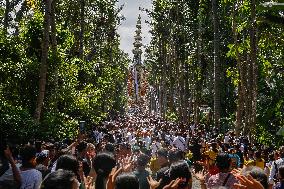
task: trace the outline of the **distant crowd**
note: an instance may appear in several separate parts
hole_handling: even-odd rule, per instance
[[[247,136],[237,137],[233,130],[221,135],[217,130],[204,125],[197,125],[193,124],[185,125],[177,124],[157,117],[144,115],[122,117],[93,128],[93,130],[86,132],[81,129],[77,138],[72,140],[68,139],[61,141],[48,140],[44,141],[35,140],[25,144],[10,144],[8,139],[1,139],[0,150],[0,189],[12,189],[16,188],[25,189],[128,189],[188,189],[192,188],[213,189],[217,188],[256,189],[284,189],[284,146],[277,149],[273,146],[266,146],[250,142]]]

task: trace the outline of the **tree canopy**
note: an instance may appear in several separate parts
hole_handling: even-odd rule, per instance
[[[233,129],[239,134],[254,136],[257,141],[265,144],[280,143],[282,139],[274,135],[284,124],[284,27],[283,6],[279,1],[269,2],[261,0],[153,0],[152,10],[145,10],[150,18],[147,22],[151,28],[152,39],[145,52],[144,66],[147,71],[148,82],[151,89],[147,92],[150,112],[181,124],[202,123],[221,132]],[[20,140],[49,137],[60,138],[72,137],[78,131],[78,121],[83,120],[87,121],[89,127],[94,127],[103,121],[125,113],[127,103],[127,86],[128,68],[131,63],[130,57],[120,47],[120,37],[117,30],[125,18],[120,13],[123,8],[117,5],[118,0],[6,0],[0,2],[0,117],[1,131],[8,137]]]

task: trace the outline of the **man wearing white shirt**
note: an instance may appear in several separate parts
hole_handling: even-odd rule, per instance
[[[158,150],[161,146],[161,145],[158,141],[154,140],[151,146],[152,152],[152,156],[154,156]]]
[[[128,141],[130,143],[134,137],[132,133],[130,132],[127,133]]]
[[[195,124],[193,122],[190,126],[191,132],[194,133],[195,131]]]
[[[179,133],[177,137],[176,136],[173,142],[173,145],[177,148],[183,151],[185,151],[185,140]]]
[[[274,183],[274,179],[277,178],[277,173],[280,166],[284,166],[284,146],[282,146],[279,151],[280,151],[280,159],[274,161],[272,164],[269,177],[269,184],[272,186]]]
[[[224,143],[227,144],[229,143],[230,137],[231,136],[225,135],[224,139]]]
[[[144,139],[146,146],[147,149],[149,149],[151,142],[151,137],[150,136],[146,136]]]

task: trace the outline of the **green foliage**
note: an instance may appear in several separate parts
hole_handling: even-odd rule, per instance
[[[196,1],[187,1],[179,0],[175,1],[163,0],[154,0],[152,11],[147,11],[151,17],[150,27],[151,25],[152,40],[146,52],[146,64],[150,74],[149,82],[155,90],[158,101],[164,103],[164,107],[160,104],[159,109],[165,108],[166,116],[171,119],[172,115],[176,115],[179,122],[183,119],[182,110],[187,109],[190,114],[194,114],[194,107],[188,106],[188,102],[197,101],[199,105],[206,104],[213,107],[213,47],[213,27],[211,11],[211,1],[204,0]],[[276,132],[283,126],[283,95],[284,45],[283,17],[281,18],[280,5],[274,5],[270,6],[264,5],[265,1],[256,1],[257,44],[258,88],[256,137],[259,142],[267,144],[272,142]],[[235,124],[235,114],[237,110],[238,92],[238,88],[241,81],[240,68],[237,64],[237,59],[245,70],[250,63],[250,61],[251,1],[246,0],[242,1],[226,0],[221,0],[218,5],[220,28],[220,45],[222,68],[222,85],[221,90],[222,102],[222,129],[225,131],[229,129],[233,129]],[[236,35],[237,41],[235,42],[233,30],[233,20],[236,25]],[[281,137],[276,137],[275,145],[281,142]],[[246,75],[243,82],[249,82],[251,78]],[[185,97],[189,101],[182,101]],[[203,121],[202,114],[199,121]],[[166,95],[165,99],[162,95]]]
[[[167,112],[166,117],[166,119],[173,122],[177,122],[178,120],[178,115],[177,117],[176,113],[172,112]]]
[[[122,18],[118,16],[121,9],[116,7],[116,1],[90,0],[85,5],[83,42],[84,48],[83,57],[78,57],[79,32],[82,28],[78,21],[80,14],[77,2],[61,1],[56,4],[56,31],[57,49],[54,53],[50,43],[46,91],[42,116],[39,124],[36,124],[33,118],[38,92],[40,63],[42,54],[42,45],[44,14],[42,8],[31,9],[14,25],[10,24],[11,31],[7,34],[1,30],[0,35],[0,97],[1,101],[0,112],[1,129],[8,138],[17,138],[21,141],[38,138],[71,138],[78,133],[78,120],[85,120],[90,129],[93,125],[123,112],[126,101],[125,93],[126,85],[127,68],[130,61],[127,55],[119,49],[119,38],[116,29]]]
[[[30,138],[34,138],[38,133],[38,125],[36,124],[28,111],[20,106],[14,106],[5,101],[2,97],[0,103],[0,125],[1,133],[8,136],[13,140],[17,140],[14,142],[22,142]]]
[[[71,117],[70,116],[63,113],[57,113],[47,112],[45,115],[43,120],[42,120],[40,128],[37,137],[47,139],[47,136],[55,138],[55,139],[72,138],[76,137],[78,133],[78,120]]]
[[[33,119],[38,92],[40,63],[42,54],[41,50],[43,33],[44,6],[36,1],[30,1],[27,10],[22,10],[22,5],[11,7],[8,20],[8,34],[4,30],[5,4],[0,2],[0,117],[1,131],[11,138],[22,140],[34,138],[64,138],[73,137],[77,132],[77,125],[79,120],[86,120],[89,127],[102,121],[122,113],[126,104],[126,81],[129,57],[119,49],[119,36],[115,30],[124,18],[119,15],[122,7],[116,8],[117,0],[93,0],[85,1],[83,15],[81,4],[74,0],[57,1],[55,8],[57,50],[49,49],[47,83],[42,116],[39,124],[35,123]],[[185,121],[194,113],[194,104],[213,106],[213,29],[211,8],[211,1],[207,0],[192,1],[178,0],[153,0],[153,10],[146,10],[151,17],[150,23],[152,36],[151,42],[147,48],[145,64],[149,73],[149,83],[153,86],[155,99],[159,101],[160,105],[159,109],[162,116],[174,121]],[[284,126],[284,81],[284,34],[281,14],[279,6],[264,6],[265,0],[257,1],[257,48],[258,84],[257,119],[256,137],[260,143],[279,145],[283,140],[279,137],[273,138],[278,129]],[[240,75],[237,61],[238,55],[243,66],[247,66],[250,49],[250,42],[251,14],[250,1],[221,0],[218,7],[220,21],[220,45],[222,68],[222,123],[224,131],[234,126],[237,97],[237,91],[240,79]],[[233,38],[232,25],[233,19],[236,23],[237,37],[237,46]],[[200,115],[201,122],[206,122],[206,116]],[[83,44],[83,55],[78,51]]]

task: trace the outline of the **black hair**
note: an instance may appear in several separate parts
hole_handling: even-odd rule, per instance
[[[126,174],[122,174],[117,177],[115,181],[115,189],[139,189],[139,182],[138,178],[133,174],[127,173]]]
[[[115,152],[115,148],[113,144],[109,143],[108,142],[105,146],[105,151],[113,153]]]
[[[261,152],[260,151],[256,151],[255,153],[255,157],[259,159],[260,157],[261,159]]]
[[[171,181],[172,180],[174,180],[178,178],[184,178],[187,179],[179,184],[179,188],[183,188],[187,186],[192,177],[189,167],[189,165],[184,161],[180,161],[173,163],[170,167],[169,173]]]
[[[87,146],[87,142],[83,141],[82,141],[78,144],[77,149],[79,153],[84,151],[85,149],[86,151]]]
[[[146,154],[142,154],[138,156],[137,161],[137,165],[143,167],[144,167],[148,164],[149,160],[149,156],[145,155]]]
[[[35,141],[35,144],[36,152],[39,153],[42,151],[42,142],[40,141]]]
[[[161,183],[160,184],[157,188],[158,189],[162,189],[171,182],[169,175],[169,167],[164,167],[160,169],[159,169],[156,174],[156,179],[159,180],[161,179]]]
[[[162,148],[158,150],[157,153],[158,156],[162,156],[166,158],[168,158],[168,153],[167,149],[163,148]]]
[[[93,161],[93,167],[97,174],[97,176],[95,184],[96,184],[95,188],[104,189],[105,187],[105,182],[112,169],[115,167],[116,163],[116,161],[112,153],[104,152],[102,152],[97,155]]]
[[[230,164],[231,160],[228,154],[226,153],[221,153],[217,155],[216,160],[216,166],[221,170],[229,169],[230,168]]]
[[[270,153],[268,156],[269,161],[274,161],[274,153]]]
[[[284,146],[281,146],[279,150],[280,152],[280,157],[283,158],[284,158]]]
[[[79,163],[77,159],[72,155],[63,155],[59,157],[56,164],[56,170],[60,169],[72,171],[75,174],[77,174],[79,169]]]
[[[180,161],[180,158],[177,150],[170,150],[168,154],[168,158],[171,163],[174,162],[178,161],[179,159]]]
[[[75,180],[76,176],[72,171],[64,170],[60,169],[47,175],[43,181],[41,185],[40,189],[72,189],[72,186]]]
[[[279,166],[278,171],[280,178],[280,179],[284,179],[284,165],[280,165],[282,166]]]
[[[41,153],[38,155],[37,154],[36,161],[37,164],[42,164],[48,159],[47,155],[45,155]]]
[[[268,178],[264,171],[260,168],[255,166],[250,166],[248,167],[243,170],[243,174],[246,175],[250,174],[253,178],[260,182],[264,188],[264,189],[268,189],[269,185],[268,182]]]
[[[36,158],[36,150],[33,146],[27,145],[26,144],[23,148],[22,147],[20,151],[20,155],[22,162],[22,166],[26,168],[33,168],[36,166],[34,165],[30,162],[33,158]]]

